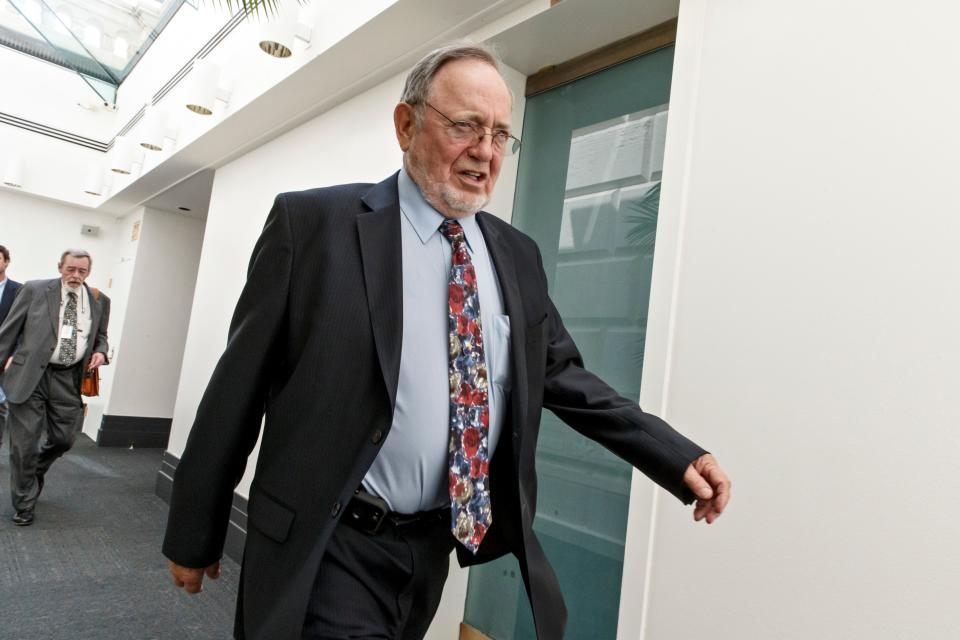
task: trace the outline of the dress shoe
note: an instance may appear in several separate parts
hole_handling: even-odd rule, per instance
[[[34,513],[32,509],[28,510],[18,511],[12,518],[12,522],[17,526],[28,526],[33,524],[34,520]]]

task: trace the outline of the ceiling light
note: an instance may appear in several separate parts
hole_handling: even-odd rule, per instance
[[[103,194],[104,178],[104,172],[101,163],[96,163],[88,168],[87,175],[84,188],[84,192],[90,195],[99,196]]]
[[[17,157],[9,158],[3,180],[3,184],[6,186],[16,188],[21,188],[23,181],[23,163],[21,159]]]
[[[190,81],[186,106],[190,111],[202,115],[212,115],[214,104],[217,99],[227,103],[229,95],[227,91],[219,86],[220,78],[220,69],[218,65],[206,59],[199,58],[194,60],[190,76]]]
[[[287,5],[279,15],[272,16],[261,26],[259,42],[260,49],[272,57],[281,58],[291,57],[294,46],[294,41],[297,37],[309,43],[312,33],[312,28],[300,21],[301,12],[299,7]]]
[[[137,156],[136,149],[132,141],[124,136],[118,136],[114,141],[109,167],[111,171],[119,174],[128,175],[132,173],[134,163],[140,159]]]
[[[175,139],[175,131],[168,130],[168,116],[165,110],[155,106],[148,105],[145,110],[141,124],[138,128],[139,145],[147,149],[154,151],[162,151],[165,138]]]

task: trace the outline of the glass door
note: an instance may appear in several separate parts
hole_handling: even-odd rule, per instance
[[[639,397],[674,47],[667,47],[527,99],[513,223],[539,243],[552,297],[589,368],[628,399]],[[545,410],[537,455],[539,485],[537,514],[534,527],[559,578],[569,610],[568,640],[614,640],[616,636],[631,477],[630,466],[575,432]],[[495,640],[535,639],[532,617],[516,561],[512,557],[471,569],[464,621]]]

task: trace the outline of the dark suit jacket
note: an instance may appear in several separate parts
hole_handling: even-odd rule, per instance
[[[15,297],[22,285],[18,282],[12,280],[8,278],[5,285],[2,297],[0,297],[0,327],[3,324],[9,312]]]
[[[29,281],[23,285],[14,302],[6,321],[0,328],[0,357],[4,363],[11,354],[14,358],[4,375],[3,387],[10,403],[21,403],[27,400],[36,388],[59,340],[59,315],[61,296],[61,278]],[[93,352],[100,352],[106,357],[108,352],[107,331],[110,309],[110,299],[101,293],[97,301],[87,286],[91,306],[91,328],[82,362],[84,371]]]
[[[278,640],[299,638],[311,589],[326,544],[342,510],[377,455],[382,442],[375,432],[389,433],[398,381],[403,313],[417,313],[416,309],[402,310],[401,219],[395,175],[378,185],[355,184],[278,195],[251,259],[248,276],[233,317],[227,347],[212,376],[175,475],[164,554],[187,567],[206,567],[221,557],[233,495],[266,414],[262,442],[248,504],[248,528],[235,634],[239,637]],[[477,214],[498,275],[511,325],[513,389],[505,431],[491,462],[492,525],[476,557],[458,548],[461,565],[483,562],[511,552],[517,555],[532,604],[539,639],[561,639],[567,617],[558,582],[531,528],[536,506],[535,456],[541,407],[548,407],[573,427],[636,466],[669,491],[689,503],[694,497],[681,483],[687,465],[704,452],[656,417],[646,414],[583,368],[581,358],[550,300],[537,246],[531,239],[488,213]]]

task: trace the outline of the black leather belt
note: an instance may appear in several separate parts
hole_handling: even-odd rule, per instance
[[[68,365],[59,364],[51,363],[48,364],[48,368],[57,371],[63,371],[75,368],[82,363],[78,361],[78,362]]]
[[[403,514],[390,511],[386,501],[359,488],[355,492],[353,497],[346,507],[341,521],[359,530],[369,534],[374,535],[389,527],[397,528],[420,524],[450,521],[450,507],[445,507],[409,514]]]

